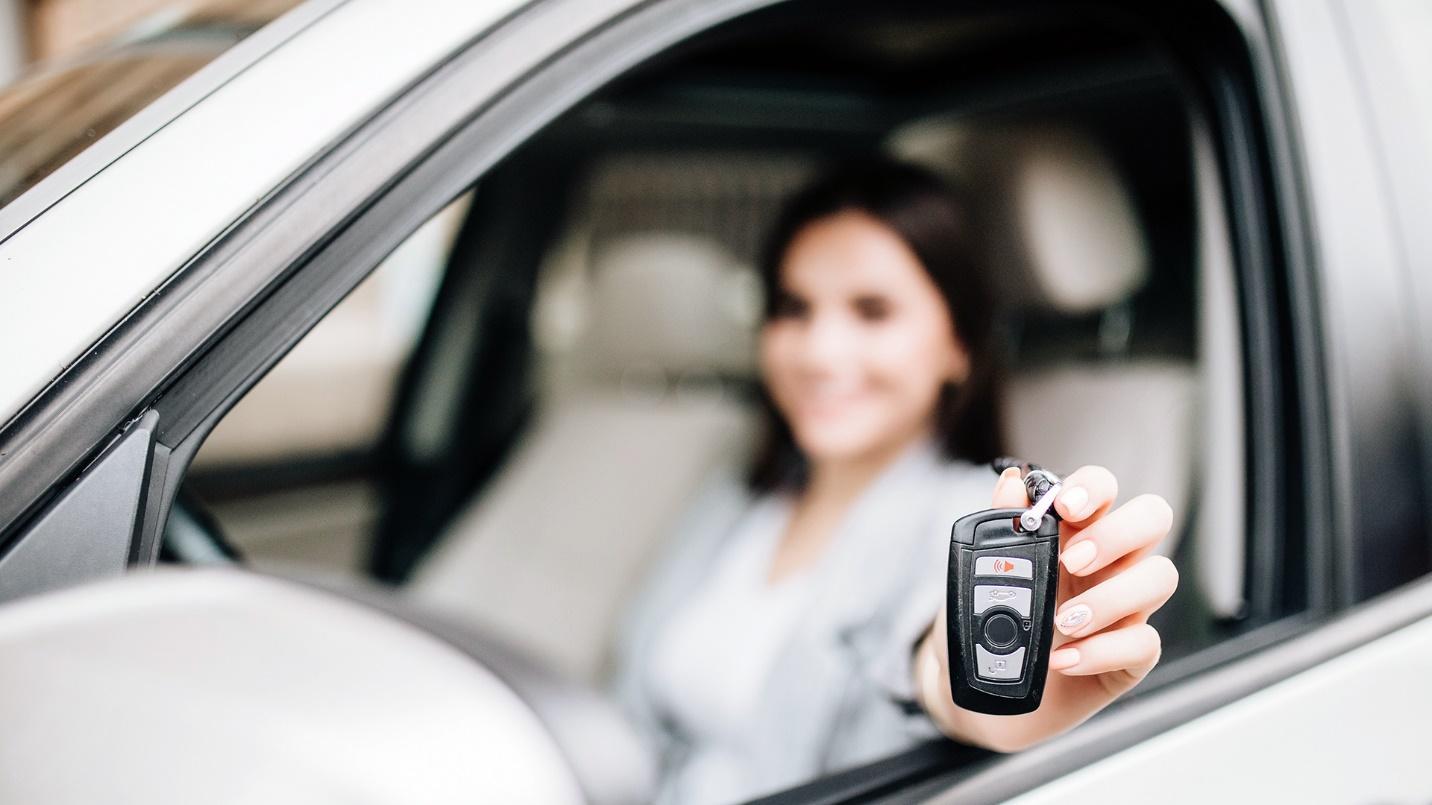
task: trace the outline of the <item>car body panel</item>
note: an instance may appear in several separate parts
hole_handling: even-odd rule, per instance
[[[318,802],[417,803],[513,802],[576,803],[588,800],[570,771],[562,747],[508,683],[451,643],[388,613],[311,587],[249,573],[213,570],[151,571],[21,602],[0,612],[0,647],[9,661],[0,670],[0,699],[11,729],[27,737],[0,745],[0,798],[7,802],[286,803]]]
[[[0,356],[0,419],[7,419],[217,235],[319,152],[446,56],[518,5],[517,0],[405,3],[398,0],[354,0],[333,11],[173,120],[0,244]]]
[[[1019,805],[1074,802],[1129,803],[1203,803],[1228,800],[1234,791],[1239,802],[1425,802],[1432,796],[1432,767],[1427,763],[1425,725],[1432,722],[1432,696],[1425,695],[1427,680],[1432,677],[1432,617],[1428,617],[1088,766],[1010,801]]]

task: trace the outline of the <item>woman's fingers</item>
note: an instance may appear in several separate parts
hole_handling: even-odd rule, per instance
[[[1073,537],[1061,551],[1060,559],[1069,573],[1078,576],[1086,576],[1107,566],[1127,554],[1156,545],[1168,532],[1172,523],[1172,512],[1166,501],[1160,496],[1147,494],[1138,496],[1089,525]]]
[[[1064,478],[1062,482],[1062,488],[1055,502],[1055,509],[1066,522],[1078,525],[1098,512],[1112,505],[1117,496],[1118,486],[1114,475],[1102,466],[1084,466]]]
[[[998,477],[993,494],[992,508],[1023,508],[1029,505],[1026,491],[1021,478],[1020,470],[1016,467],[1008,467]]]
[[[1093,635],[1087,638],[1065,644],[1050,655],[1049,668],[1070,676],[1081,676],[1124,671],[1135,679],[1142,679],[1157,663],[1161,654],[1161,640],[1157,631],[1147,624],[1138,624]]]
[[[1176,590],[1178,579],[1178,573],[1173,563],[1164,556],[1149,556],[1126,570],[1096,585],[1066,602],[1055,614],[1055,626],[1065,635],[1076,638],[1097,632],[1131,615],[1138,614],[1146,616],[1161,607]]]

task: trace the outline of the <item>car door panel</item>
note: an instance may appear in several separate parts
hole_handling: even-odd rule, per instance
[[[1424,692],[1432,671],[1432,615],[1353,647],[1350,651],[1322,662],[1222,708],[1185,723],[1010,801],[1022,805],[1069,802],[1142,803],[1154,798],[1166,803],[1203,803],[1231,799],[1244,802],[1423,802],[1432,799],[1432,765],[1427,764],[1425,726],[1432,718],[1432,697]],[[1406,595],[1425,605],[1432,602],[1432,584],[1423,583]],[[1302,641],[1312,650],[1321,635],[1315,632]],[[1376,624],[1377,614],[1362,619]]]

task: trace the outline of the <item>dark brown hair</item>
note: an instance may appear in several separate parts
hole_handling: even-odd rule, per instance
[[[841,212],[856,211],[869,215],[895,232],[915,254],[935,284],[949,310],[958,337],[970,357],[970,373],[963,382],[942,388],[935,412],[935,434],[946,457],[985,463],[1004,453],[1003,423],[1000,413],[1001,376],[995,351],[993,303],[985,274],[975,262],[968,213],[956,193],[937,176],[921,167],[881,158],[840,165],[830,169],[790,199],[769,234],[759,267],[766,300],[765,320],[774,317],[780,297],[781,266],[791,242],[808,225]],[[748,481],[752,489],[759,492],[804,485],[807,465],[790,432],[763,385],[760,398],[769,424]]]

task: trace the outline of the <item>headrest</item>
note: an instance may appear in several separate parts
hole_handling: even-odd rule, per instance
[[[901,158],[921,163],[953,179],[968,192],[984,253],[1002,299],[1025,309],[1050,309],[1067,314],[1092,313],[1122,301],[1143,285],[1148,272],[1149,249],[1126,184],[1104,148],[1088,133],[1072,125],[981,125],[941,118],[921,121],[894,134],[888,149]]]
[[[688,375],[750,374],[754,365],[754,331],[759,312],[759,285],[752,269],[742,265],[712,238],[669,231],[626,235],[595,245],[580,295],[582,301],[571,352],[585,374],[621,377],[634,373],[657,373],[673,380]]]

